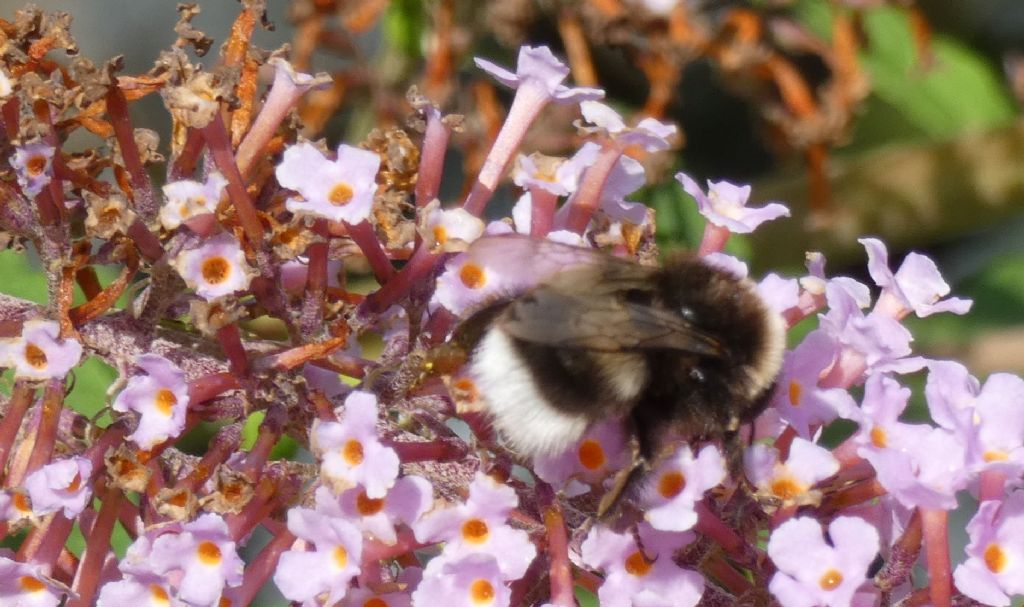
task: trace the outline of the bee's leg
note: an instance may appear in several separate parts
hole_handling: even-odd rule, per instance
[[[597,511],[597,517],[602,520],[611,520],[618,517],[624,497],[628,489],[632,488],[647,471],[646,461],[640,454],[640,449],[637,440],[630,440],[631,454],[631,464],[617,471],[614,477],[612,485],[601,499]]]

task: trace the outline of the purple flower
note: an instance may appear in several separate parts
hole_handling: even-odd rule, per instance
[[[54,462],[45,465],[28,476],[25,480],[25,488],[28,492],[34,514],[42,516],[62,509],[66,517],[73,518],[79,515],[89,503],[92,493],[90,482],[93,466],[86,457],[72,457]]]
[[[22,563],[11,559],[12,553],[7,550],[0,550],[0,604],[16,607],[57,607],[65,596],[76,596],[67,589],[45,575],[43,566],[39,564]]]
[[[682,446],[672,457],[665,460],[650,476],[646,483],[642,502],[646,510],[645,519],[656,529],[664,531],[686,531],[697,523],[697,515],[694,509],[696,502],[702,499],[705,492],[721,483],[725,479],[726,471],[724,459],[716,446],[707,444],[695,458],[690,446]]]
[[[441,208],[439,203],[436,199],[421,210],[423,218],[419,231],[424,241],[432,251],[454,252],[463,251],[473,241],[480,237],[484,232],[485,227],[483,221],[461,208],[445,210]]]
[[[23,520],[28,519],[33,516],[32,505],[27,493],[24,489],[16,488],[0,490],[0,521],[15,524]]]
[[[199,247],[182,251],[175,260],[175,266],[189,287],[194,288],[197,294],[208,301],[223,296],[248,288],[254,272],[248,265],[243,251],[238,241],[231,234],[223,233],[204,241]]]
[[[1024,491],[1014,491],[1003,501],[992,500],[983,502],[966,528],[971,540],[966,549],[968,558],[964,563],[957,566],[954,575],[956,587],[966,595],[987,605],[1004,606],[1011,604],[1009,595],[1024,595],[1024,501]]]
[[[678,567],[673,560],[669,550],[652,550],[655,554],[650,556],[638,546],[632,534],[615,532],[599,524],[592,529],[580,547],[581,559],[587,566],[605,571],[605,579],[597,594],[601,607],[651,607],[660,606],[689,607],[697,604],[704,591],[704,580],[699,573]],[[653,543],[663,548],[664,538],[652,534],[643,541],[657,538]]]
[[[758,284],[758,291],[762,298],[769,306],[773,310],[780,314],[799,305],[800,285],[798,279],[784,278],[774,273],[768,273]],[[719,253],[712,253],[704,258],[713,254],[717,255]]]
[[[19,186],[27,196],[32,197],[36,196],[50,183],[52,176],[52,159],[55,153],[55,148],[42,141],[38,141],[15,147],[14,153],[10,160],[10,164],[15,170]]]
[[[851,605],[858,590],[865,584],[868,568],[878,552],[880,543],[878,534],[874,527],[860,518],[843,516],[832,521],[828,528],[829,542],[825,542],[819,521],[809,517],[794,518],[780,525],[771,535],[767,550],[769,556],[778,568],[769,585],[769,590],[784,606],[791,607],[825,605],[840,607]]]
[[[188,605],[174,597],[172,588],[164,576],[150,574],[138,576],[130,575],[119,581],[109,582],[102,586],[96,603],[96,607],[121,607],[125,605],[160,607],[188,607]]]
[[[227,181],[220,173],[214,172],[209,175],[204,183],[191,180],[182,180],[169,183],[162,188],[166,201],[160,210],[159,218],[162,225],[169,230],[179,227],[182,223],[200,215],[215,213],[226,185]]]
[[[798,437],[793,439],[788,457],[784,463],[779,460],[779,451],[773,447],[762,444],[754,444],[744,452],[744,465],[746,474],[751,483],[756,487],[759,493],[777,499],[783,506],[798,505],[817,505],[820,501],[821,493],[810,489],[817,483],[835,474],[839,469],[839,462],[829,451],[807,440]]]
[[[74,339],[58,339],[60,331],[58,323],[46,320],[31,320],[24,323],[21,336],[17,338],[0,339],[0,366],[15,368],[15,377],[38,380],[64,377],[79,362],[82,352],[82,345]]]
[[[314,146],[306,141],[287,148],[276,170],[277,179],[281,186],[298,192],[302,198],[290,198],[286,205],[288,210],[297,214],[306,214],[334,221],[343,221],[354,224],[364,221],[370,216],[376,191],[376,177],[380,164],[380,158],[376,153],[344,144],[339,146],[336,160],[332,161],[327,158]]]
[[[614,139],[622,146],[638,146],[649,152],[665,150],[670,147],[669,138],[676,134],[677,129],[674,125],[666,124],[652,118],[645,118],[638,122],[635,127],[627,127],[619,114],[613,109],[607,105],[597,101],[583,101],[580,106],[582,115],[587,122],[596,126],[610,138]]]
[[[566,196],[575,191],[578,186],[580,177],[585,169],[595,160],[600,146],[589,142],[584,144],[571,159],[544,156],[539,154],[519,155],[517,164],[512,174],[513,180],[517,186],[527,189],[538,189],[546,191],[557,196]]]
[[[550,99],[557,102],[570,103],[593,99],[601,99],[605,93],[600,89],[580,87],[570,88],[561,84],[569,73],[569,68],[560,62],[546,46],[536,47],[520,46],[515,73],[484,59],[474,58],[475,64],[503,84],[512,88],[528,87],[533,93]]]
[[[707,196],[693,179],[683,173],[678,173],[675,178],[680,181],[685,191],[696,199],[700,213],[712,224],[728,229],[731,233],[750,233],[762,223],[784,216],[789,216],[789,211],[784,205],[777,203],[770,203],[760,208],[750,208],[746,207],[751,190],[751,186],[737,186],[727,182],[708,182],[708,191]]]
[[[836,344],[824,331],[817,330],[812,332],[794,349],[786,353],[777,383],[778,387],[771,402],[781,417],[791,425],[801,437],[810,438],[817,427],[836,418],[838,407],[852,406],[852,399],[846,391],[837,388],[827,389],[819,387],[819,380],[822,373],[832,365],[836,355]]]
[[[146,375],[134,375],[128,380],[126,388],[118,395],[112,406],[114,410],[123,412],[134,411],[140,415],[137,429],[128,437],[145,451],[164,441],[178,436],[184,429],[189,401],[189,394],[184,372],[166,358],[153,354],[143,354],[136,359],[136,364]]]
[[[410,607],[412,599],[410,595],[400,592],[376,593],[364,588],[351,588],[340,604],[341,607]]]
[[[954,298],[939,301],[950,293],[950,287],[942,278],[935,263],[929,257],[913,252],[908,254],[895,274],[888,268],[888,254],[885,246],[880,240],[872,238],[864,238],[858,240],[866,249],[868,256],[868,269],[873,280],[883,290],[878,305],[880,309],[890,311],[895,317],[900,317],[912,311],[921,317],[940,312],[951,312],[957,314],[966,314],[972,305],[972,300]]]
[[[321,460],[321,472],[337,494],[358,484],[364,487],[368,497],[374,499],[383,498],[394,484],[399,471],[399,459],[394,450],[381,444],[377,435],[376,426],[378,415],[377,399],[373,394],[361,391],[354,391],[346,398],[344,416],[341,422],[319,421],[314,424],[311,437],[312,449]]]
[[[184,524],[179,533],[167,533],[153,540],[149,560],[154,570],[159,573],[182,572],[178,587],[178,597],[185,602],[208,605],[217,601],[220,597],[225,585],[234,587],[241,584],[244,564],[236,550],[236,544],[230,537],[227,525],[218,514],[204,514],[192,521]]]
[[[482,473],[478,473],[469,488],[469,495],[465,503],[432,512],[423,517],[414,527],[417,540],[423,543],[445,541],[445,546],[441,555],[428,563],[425,574],[431,574],[442,564],[457,561],[470,554],[488,554],[496,559],[505,580],[514,580],[523,576],[536,555],[536,550],[525,531],[514,529],[506,524],[508,515],[518,502],[515,492],[510,488],[495,481]]]
[[[332,517],[304,508],[294,508],[288,511],[288,529],[299,538],[314,546],[314,551],[290,550],[282,554],[273,577],[275,583],[285,597],[294,601],[301,601],[304,606],[333,605],[346,595],[351,579],[360,573],[360,562],[362,555],[362,538],[359,530],[343,519]]]
[[[622,420],[612,419],[593,425],[571,448],[560,454],[535,457],[533,468],[538,477],[571,497],[589,492],[591,485],[595,485],[630,463],[631,457]]]
[[[378,498],[370,498],[362,487],[357,487],[347,490],[339,496],[334,495],[327,487],[319,487],[315,493],[318,512],[349,521],[357,527],[370,539],[374,539],[388,545],[394,544],[397,538],[395,528],[399,523],[412,527],[433,504],[432,487],[427,479],[417,476],[407,476],[398,479],[385,496]]]
[[[511,593],[505,583],[501,570],[495,557],[487,554],[473,553],[455,561],[449,561],[429,572],[425,571],[423,579],[412,595],[412,607],[435,607],[440,604],[449,607],[506,607],[510,604]]]

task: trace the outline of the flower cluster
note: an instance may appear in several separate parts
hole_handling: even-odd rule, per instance
[[[178,41],[146,76],[115,76],[117,61],[100,70],[86,61],[67,71],[42,57],[51,49],[75,47],[60,18],[28,10],[11,29],[0,84],[4,179],[0,180],[0,227],[34,246],[45,270],[50,300],[45,307],[0,295],[0,366],[13,370],[13,388],[0,407],[0,530],[13,550],[0,551],[0,604],[247,606],[266,587],[303,606],[430,607],[440,602],[477,607],[547,604],[572,607],[578,590],[596,594],[602,606],[729,604],[768,594],[781,605],[1008,604],[1023,591],[1024,379],[1001,373],[980,381],[959,363],[916,355],[906,317],[968,312],[972,302],[954,297],[932,260],[912,252],[893,270],[881,240],[862,239],[872,286],[825,272],[825,256],[810,252],[804,276],[767,275],[756,283],[744,262],[722,252],[728,239],[790,214],[781,202],[751,206],[752,188],[721,181],[702,185],[682,172],[671,185],[678,205],[695,205],[707,223],[696,256],[757,292],[776,326],[814,325],[790,350],[756,418],[671,436],[652,453],[638,453],[635,422],[622,410],[590,425],[580,416],[542,410],[543,390],[512,362],[495,377],[480,378],[464,365],[495,305],[602,254],[650,265],[656,256],[654,211],[633,197],[657,165],[648,161],[675,145],[676,127],[648,117],[633,121],[602,102],[603,90],[563,84],[570,71],[548,47],[522,47],[514,71],[480,58],[475,65],[515,93],[491,145],[477,149],[475,176],[458,201],[439,196],[451,133],[462,121],[412,94],[413,128],[374,131],[362,142],[327,147],[294,112],[331,78],[300,73],[279,53],[247,52],[263,4],[244,3],[219,67],[207,70],[187,55],[186,42],[202,48],[204,36],[190,25],[195,7],[183,5]],[[522,147],[550,103],[578,113],[579,147],[564,157]],[[121,375],[88,415],[64,400],[85,356],[102,358]],[[166,163],[149,131],[133,128],[128,102],[158,90],[174,123]],[[578,301],[566,296],[545,335],[515,334],[524,345],[552,343],[590,349],[596,359],[623,353],[605,342],[569,343]],[[949,554],[949,514],[968,493],[979,499],[965,555]],[[521,191],[508,217],[484,221],[505,173]],[[909,421],[905,415],[913,376],[921,380],[931,422]],[[491,423],[509,395],[538,405],[520,418]],[[71,153],[59,143],[89,132],[104,139],[90,154]],[[838,418],[857,428],[837,445],[823,439],[823,430]],[[536,458],[509,439],[509,423],[524,426]],[[613,313],[646,311],[630,289]],[[634,395],[647,377],[620,380],[614,389]],[[262,63],[274,74],[265,96],[257,95]],[[118,521],[131,538],[125,546],[110,543]],[[100,281],[100,265],[119,265],[117,277]],[[85,535],[85,550],[72,550],[72,529]],[[929,570],[928,587],[914,575],[919,561]],[[300,454],[280,457],[290,443]]]

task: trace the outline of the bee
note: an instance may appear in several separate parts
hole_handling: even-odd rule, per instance
[[[640,462],[653,460],[663,446],[678,440],[718,440],[738,448],[737,431],[766,407],[781,366],[786,332],[781,318],[760,296],[753,282],[691,255],[678,256],[661,267],[647,266],[596,250],[514,235],[479,238],[466,251],[469,259],[500,260],[541,278],[534,286],[487,303],[470,313],[452,337],[469,350],[469,370],[497,432],[513,451],[525,457],[556,454],[576,443],[593,422],[623,416],[631,425]]]

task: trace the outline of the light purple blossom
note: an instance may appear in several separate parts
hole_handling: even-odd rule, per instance
[[[92,463],[87,458],[76,456],[46,464],[26,477],[24,483],[32,504],[33,513],[40,516],[61,510],[68,519],[78,516],[88,504],[92,495],[90,480],[93,468]]]
[[[912,311],[921,317],[940,312],[951,312],[957,314],[964,314],[968,312],[972,304],[971,300],[956,298],[941,299],[950,293],[950,287],[942,278],[935,263],[929,258],[916,252],[908,253],[899,269],[894,273],[889,269],[887,248],[880,240],[873,238],[864,238],[858,240],[866,249],[868,256],[868,269],[874,282],[883,289],[879,302],[879,307],[889,311],[895,316],[900,317]]]
[[[52,178],[52,162],[55,152],[55,148],[44,141],[36,141],[20,146],[16,146],[9,162],[15,171],[19,185],[27,196],[34,197],[40,193],[50,182]]]
[[[597,101],[584,101],[580,104],[582,115],[586,121],[604,131],[608,137],[615,139],[620,146],[639,146],[649,153],[668,149],[671,145],[669,139],[677,133],[677,129],[675,125],[663,123],[653,118],[643,118],[633,127],[627,127],[622,118],[616,111],[607,105]]]
[[[1010,595],[1024,594],[1024,495],[1024,491],[1014,491],[1004,501],[992,500],[983,502],[966,528],[971,540],[966,549],[968,559],[955,568],[954,577],[957,588],[966,595],[987,605],[1004,606],[1011,604]]]
[[[432,485],[422,477],[412,475],[397,479],[386,495],[380,498],[370,498],[362,487],[355,487],[346,491],[339,496],[334,494],[326,487],[319,487],[315,493],[317,511],[333,517],[342,518],[359,528],[368,539],[373,539],[388,545],[394,544],[397,538],[395,529],[396,525],[413,526],[433,505]]]
[[[59,339],[60,329],[57,322],[46,320],[31,320],[25,322],[20,337],[16,338],[0,339],[0,366],[14,368],[16,377],[34,380],[39,380],[64,377],[79,362],[82,352],[82,345],[74,339]]]
[[[764,444],[754,444],[744,451],[744,466],[747,477],[761,494],[775,498],[784,506],[799,505],[817,505],[820,501],[821,493],[811,489],[815,484],[835,474],[839,469],[839,463],[830,451],[802,438],[796,436],[791,443],[789,454],[785,462],[780,461],[778,449]]]
[[[838,407],[852,406],[852,397],[844,390],[836,388],[823,388],[819,386],[819,380],[823,372],[834,363],[837,351],[836,344],[829,335],[818,329],[808,334],[798,346],[785,354],[783,365],[777,383],[778,387],[771,402],[783,420],[789,423],[801,437],[811,438],[817,427],[836,418]]]
[[[811,517],[799,517],[787,521],[774,530],[769,540],[767,551],[769,556],[778,568],[769,585],[770,592],[786,607],[820,606],[843,607],[853,604],[855,594],[867,581],[866,574],[879,549],[879,537],[876,529],[860,518],[841,516],[832,521],[828,528],[829,542],[825,541],[820,523]]]
[[[143,354],[136,359],[136,364],[145,374],[132,376],[124,389],[113,402],[112,409],[123,412],[134,411],[140,415],[136,430],[128,437],[142,449],[147,450],[164,441],[178,436],[184,430],[189,399],[188,386],[183,371],[166,358],[153,354]]]
[[[215,213],[226,185],[227,181],[220,173],[214,172],[207,177],[205,183],[191,180],[180,180],[166,184],[162,188],[166,201],[160,210],[159,218],[162,225],[169,230],[179,227],[182,223],[199,216]]]
[[[484,59],[474,58],[476,65],[503,84],[512,88],[528,87],[533,93],[561,103],[570,103],[603,98],[604,92],[599,89],[582,87],[570,88],[560,84],[569,75],[569,68],[559,61],[546,46],[535,47],[524,46],[520,47],[515,73]]]
[[[465,250],[466,246],[481,236],[484,232],[485,226],[482,220],[461,208],[443,209],[436,200],[420,210],[424,217],[419,231],[425,243],[432,251],[455,252]]]
[[[638,544],[631,533],[617,533],[601,525],[596,525],[590,532],[580,548],[582,562],[590,567],[605,571],[605,579],[597,594],[602,607],[690,607],[698,603],[704,591],[704,580],[699,573],[679,567],[671,557],[671,552],[664,549],[650,556]],[[666,547],[655,540],[659,548]],[[678,533],[680,539],[688,537]],[[665,538],[657,538],[663,543]]]
[[[188,603],[208,605],[217,601],[226,586],[234,587],[241,584],[244,564],[237,553],[236,544],[230,537],[228,527],[221,516],[214,514],[202,514],[193,521],[183,524],[180,532],[163,534],[153,540],[149,560],[154,570],[160,573],[181,572],[182,576],[178,585],[177,597]]]
[[[597,423],[590,427],[577,443],[563,453],[546,456],[539,456],[534,459],[533,469],[538,477],[571,497],[589,492],[591,486],[600,482],[616,471],[630,464],[631,456],[622,420],[617,418]]]
[[[315,547],[312,551],[290,550],[282,554],[273,577],[274,582],[287,599],[302,602],[304,607],[335,604],[346,595],[351,579],[360,573],[360,564],[362,556],[362,537],[358,529],[343,519],[329,516],[304,508],[294,508],[288,511],[288,528],[296,537]]]
[[[517,186],[527,189],[538,189],[546,191],[557,196],[566,196],[575,191],[578,186],[580,177],[585,168],[595,160],[599,148],[596,144],[586,143],[571,159],[547,157],[535,154],[527,155],[520,155],[512,174],[513,180]]]
[[[445,545],[441,555],[428,563],[425,574],[432,574],[441,564],[457,561],[470,554],[488,554],[496,559],[505,580],[514,580],[523,576],[536,555],[536,550],[525,531],[514,529],[506,524],[509,513],[518,504],[518,498],[511,488],[498,483],[482,473],[478,473],[469,487],[469,495],[465,503],[447,508],[431,511],[413,527],[417,540],[424,543],[443,541]]]
[[[130,575],[121,580],[109,582],[102,586],[96,603],[96,607],[121,607],[127,605],[142,607],[189,607],[187,603],[183,602],[173,595],[173,589],[164,576],[152,574],[138,576]]]
[[[289,199],[286,205],[288,210],[297,214],[306,214],[334,221],[343,221],[353,224],[360,223],[370,217],[376,188],[376,177],[380,164],[380,158],[376,153],[344,144],[339,146],[336,160],[329,160],[314,146],[306,141],[287,148],[276,170],[276,176],[281,186],[298,192],[301,197]]]
[[[352,588],[348,592],[340,604],[341,607],[410,607],[412,603],[412,599],[409,594],[402,592],[398,592],[376,593],[364,588]]]
[[[75,597],[68,589],[47,576],[42,565],[18,562],[10,558],[13,554],[7,550],[0,550],[0,604],[16,607],[57,607],[65,596]]]
[[[425,571],[423,579],[412,595],[412,606],[417,607],[435,607],[440,604],[449,607],[506,607],[510,604],[511,592],[507,586],[498,562],[494,556],[488,554],[474,553],[455,561],[446,561],[440,566],[429,572]]]
[[[189,287],[194,288],[197,294],[208,301],[246,289],[255,273],[248,265],[243,251],[238,241],[231,234],[223,233],[206,240],[196,248],[182,251],[175,260],[175,266]]]
[[[779,203],[771,203],[759,208],[746,207],[751,191],[751,186],[737,186],[725,181],[717,182],[708,181],[708,191],[706,195],[699,185],[690,177],[684,173],[677,173],[676,178],[683,186],[684,190],[696,200],[700,213],[712,224],[728,229],[731,233],[749,233],[756,229],[761,223],[785,216],[789,216],[789,209]]]
[[[664,531],[684,531],[693,527],[697,521],[695,503],[702,499],[706,491],[720,484],[726,477],[725,461],[715,445],[704,446],[696,457],[688,445],[681,448],[672,456],[668,458],[649,476],[641,502],[646,507],[645,518],[656,529]]]
[[[358,484],[364,487],[368,497],[375,499],[383,498],[394,483],[399,471],[399,459],[394,450],[381,444],[376,429],[378,406],[376,396],[368,392],[354,391],[345,400],[344,416],[341,422],[319,421],[314,424],[311,437],[312,449],[321,460],[321,474],[337,494]]]
[[[0,521],[15,524],[23,520],[29,519],[33,514],[31,502],[26,491],[21,488],[12,488],[0,491]]]
[[[771,309],[780,314],[799,305],[800,285],[797,279],[785,278],[775,273],[768,273],[758,284],[758,292]]]

